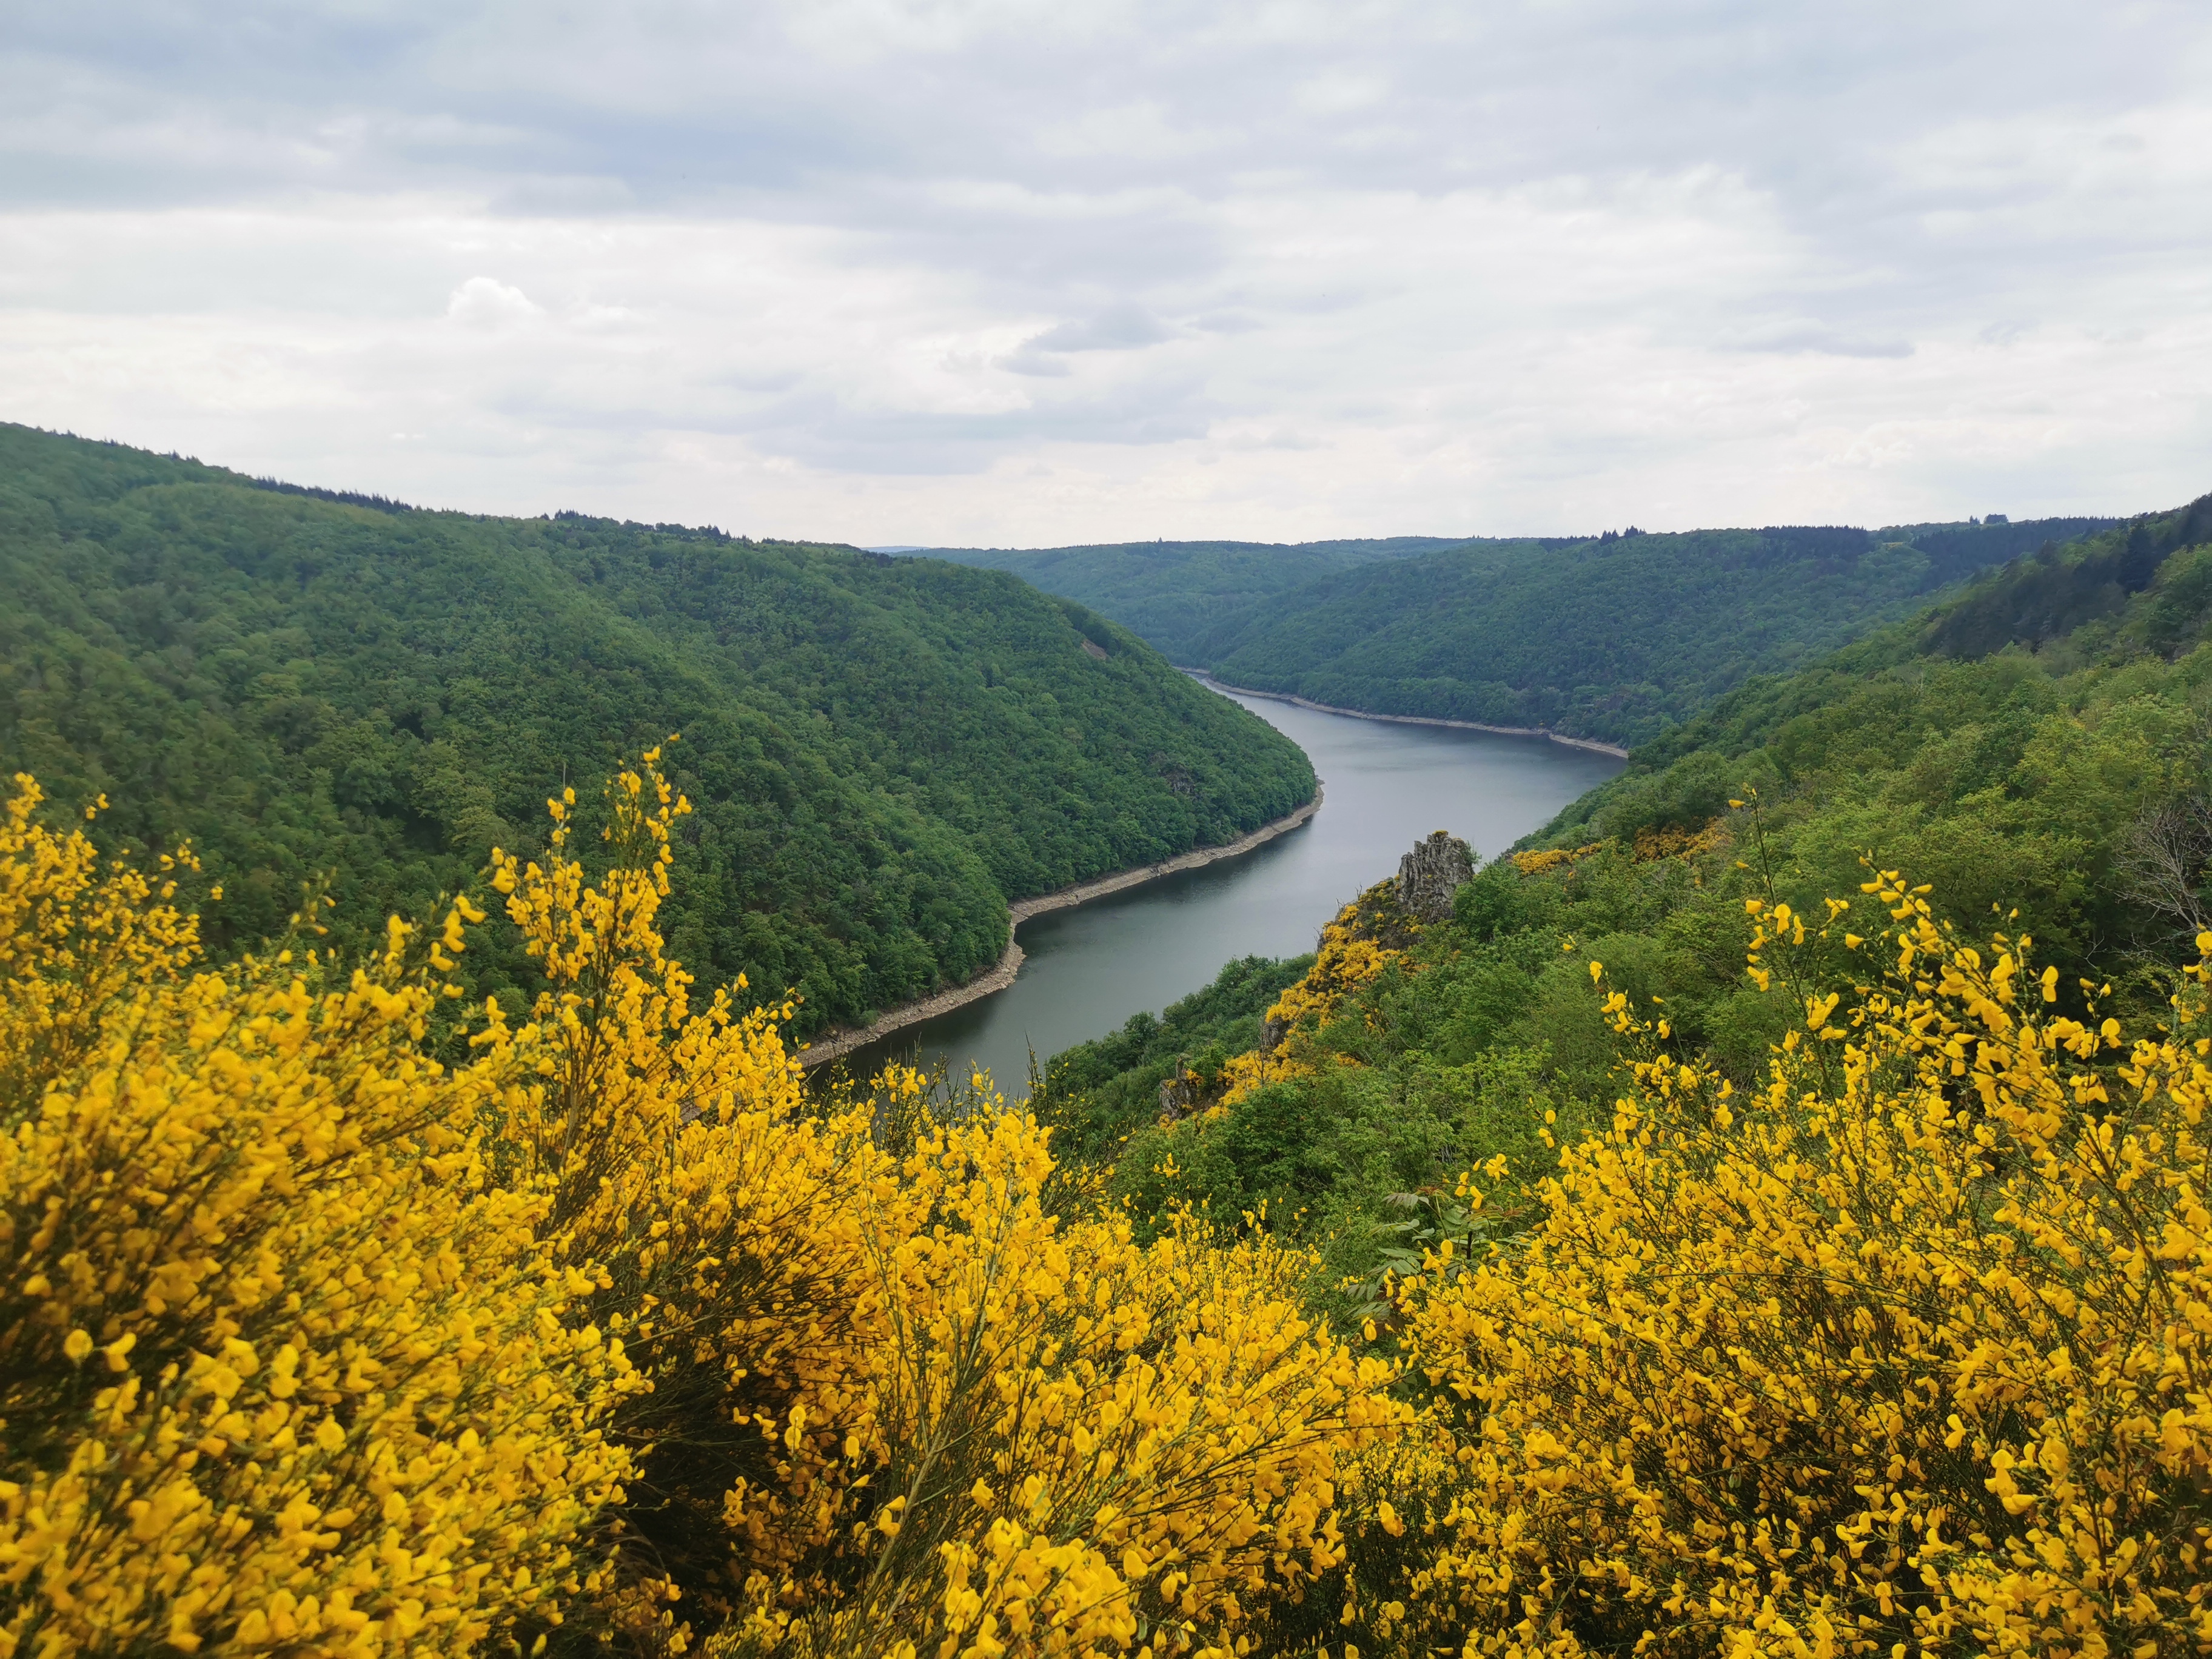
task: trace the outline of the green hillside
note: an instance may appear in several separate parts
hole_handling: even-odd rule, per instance
[[[1231,542],[1149,542],[1031,550],[927,549],[927,556],[1012,572],[1038,587],[1099,610],[1145,638],[1177,664],[1194,665],[1203,641],[1219,629],[1237,625],[1269,600],[1335,572],[1425,554],[1462,544],[1453,538],[1406,537],[1281,544]]]
[[[1746,974],[1749,899],[1779,900],[1815,920],[1831,897],[1851,906],[1836,928],[1877,939],[1891,921],[1861,887],[1874,869],[1900,870],[1969,940],[2001,930],[2033,937],[2035,962],[2057,967],[2060,1011],[2082,1016],[2086,981],[2100,1010],[2136,1030],[2156,1029],[2212,905],[2212,496],[2007,562],[1946,600],[1792,675],[1755,679],[1633,756],[1630,767],[1460,890],[1452,918],[1409,934],[1381,889],[1333,931],[1403,952],[1285,1037],[1275,1073],[1211,1119],[1200,1109],[1231,1092],[1233,1062],[1297,963],[1236,963],[1203,997],[1054,1058],[1045,1105],[1073,1146],[1115,1164],[1119,1193],[1154,1218],[1182,1201],[1297,1218],[1327,1256],[1326,1283],[1374,1280],[1401,1249],[1471,1225],[1446,1198],[1462,1170],[1496,1155],[1513,1159],[1513,1193],[1553,1165],[1557,1146],[1610,1122],[1624,1052],[1607,1026],[1588,964],[1602,962],[1607,985],[1665,1019],[1676,1048],[1750,1088],[1812,994],[1857,984],[1878,964],[1817,939],[1790,956],[1791,983],[1771,995]],[[1156,1090],[1182,1055],[1199,1075],[1189,1116],[1160,1124]]]
[[[1953,598],[1879,631],[1796,675],[1752,679],[1683,726],[1634,751],[1628,769],[1572,805],[1529,843],[1558,847],[1705,821],[1749,783],[1826,817],[1853,801],[1875,802],[1881,830],[1868,845],[1894,845],[1929,813],[1976,816],[2037,796],[2082,812],[2116,811],[2114,787],[2139,773],[2146,788],[2173,781],[2165,771],[2130,767],[2033,789],[2019,768],[2072,750],[2121,711],[2168,708],[2187,728],[2195,704],[2199,644],[2212,611],[2212,495],[2181,509],[2142,517],[1988,571]],[[2083,869],[2083,886],[2103,886],[2101,870]]]
[[[1233,837],[1309,799],[1315,782],[1303,755],[1262,722],[1192,684],[1127,631],[994,570],[574,516],[523,520],[409,510],[386,501],[266,484],[195,462],[6,426],[0,443],[0,766],[35,773],[62,812],[104,791],[116,805],[99,823],[111,840],[165,846],[189,835],[225,896],[208,911],[218,942],[237,945],[279,927],[308,878],[334,871],[339,936],[352,939],[472,878],[493,845],[536,846],[549,793],[605,776],[618,755],[678,732],[672,772],[691,799],[672,935],[678,954],[711,979],[744,972],[768,995],[795,985],[806,999],[802,1030],[855,1019],[973,974],[1001,950],[1007,900]],[[477,962],[479,984],[495,990],[521,963]]]
[[[1628,744],[1650,739],[1753,674],[1786,672],[1924,604],[1930,592],[1978,568],[2109,521],[2074,520],[1881,532],[1817,526],[1611,536],[1568,545],[1474,544],[1323,577],[1206,635],[1194,659],[1228,683],[1371,712],[1438,717],[1544,729]]]
[[[1194,1211],[1231,1232],[1284,1235],[1316,1253],[1308,1297],[1340,1333],[1401,1358],[1425,1435],[1370,1489],[1389,1494],[1312,1619],[1275,1650],[1304,1652],[1325,1634],[1377,1654],[1503,1649],[1534,1629],[1575,1654],[1707,1654],[1755,1647],[1785,1605],[1803,1630],[1835,1615],[1866,1652],[1988,1653],[1997,1617],[1954,1613],[1971,1585],[2015,1615],[2014,1651],[2185,1652],[2191,1638],[2155,1620],[2202,1602],[2212,1437],[2184,1442],[2212,1270],[2203,1127],[2212,995],[2212,496],[2024,557],[1796,674],[1755,680],[1652,745],[1528,849],[1491,861],[1425,915],[1410,915],[1387,880],[1350,899],[1306,960],[1237,963],[1200,995],[1054,1058],[1038,1107],[1139,1237],[1174,1232]],[[2074,1480],[2079,1535],[2124,1536],[2132,1580],[2100,1604],[2051,1544],[2049,1484],[2026,1498],[2014,1468]],[[1466,1561],[1494,1566],[1491,1601],[1455,1601]],[[1407,1544],[1450,1537],[1454,1570]]]
[[[2079,518],[2035,521],[1912,525],[1877,531],[1820,526],[1515,539],[1410,538],[1279,546],[1231,543],[1131,544],[1029,550],[944,550],[935,556],[1005,570],[1115,618],[1183,665],[1206,668],[1232,684],[1366,711],[1540,728],[1628,744],[1648,740],[1753,674],[1786,672],[1921,606],[1938,590],[1984,568],[2114,522]]]

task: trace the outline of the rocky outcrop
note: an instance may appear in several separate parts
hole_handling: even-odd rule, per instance
[[[1453,898],[1458,888],[1474,878],[1473,852],[1467,842],[1439,829],[1402,857],[1395,888],[1397,903],[1407,914],[1425,924],[1448,921],[1453,914]]]
[[[1161,1120],[1164,1122],[1174,1121],[1188,1115],[1197,1103],[1202,1080],[1188,1066],[1188,1055],[1177,1055],[1173,1075],[1160,1083],[1158,1091]]]

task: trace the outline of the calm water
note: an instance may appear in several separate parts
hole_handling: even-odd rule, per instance
[[[1395,873],[1401,856],[1430,831],[1443,828],[1469,841],[1480,854],[1494,854],[1621,768],[1618,760],[1543,740],[1355,720],[1259,698],[1235,698],[1304,748],[1326,786],[1325,805],[1308,823],[1251,854],[1022,923],[1018,936],[1028,957],[1014,985],[995,995],[901,1031],[847,1058],[855,1074],[866,1075],[892,1058],[987,1068],[1011,1096],[1024,1088],[1030,1049],[1040,1059],[1116,1027],[1137,1010],[1157,1011],[1210,981],[1224,962],[1249,953],[1278,957],[1309,951],[1335,910],[1375,881]]]

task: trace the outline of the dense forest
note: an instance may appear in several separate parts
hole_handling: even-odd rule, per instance
[[[1753,674],[1785,672],[1925,604],[1936,591],[1985,567],[2106,526],[2111,520],[2069,519],[2012,523],[1903,526],[1882,531],[1809,526],[1649,535],[1633,529],[1590,538],[1334,544],[1279,550],[1176,544],[988,556],[988,560],[1124,623],[1182,665],[1207,669],[1228,684],[1363,711],[1537,728],[1631,745],[1650,739]],[[1353,561],[1346,548],[1388,551]]]
[[[861,1018],[976,972],[1004,947],[1006,901],[1235,837],[1310,799],[1314,778],[1302,754],[1261,721],[1195,685],[1121,627],[996,571],[565,514],[526,520],[417,511],[378,498],[252,480],[194,461],[0,426],[0,763],[37,775],[58,811],[110,797],[94,831],[109,844],[198,848],[210,939],[231,950],[280,930],[307,884],[329,874],[337,937],[354,943],[472,879],[494,848],[532,849],[547,796],[604,775],[616,755],[677,732],[669,765],[696,808],[683,828],[686,878],[667,926],[680,955],[714,981],[744,972],[764,995],[799,990],[802,1032]],[[519,994],[531,970],[513,954],[476,958],[473,983]]]
[[[1281,544],[1233,542],[1152,542],[1086,545],[1039,550],[929,549],[927,556],[1012,572],[1039,588],[1085,604],[1131,629],[1178,665],[1199,665],[1204,641],[1252,614],[1256,607],[1328,574],[1390,560],[1413,557],[1463,544],[1455,538],[1403,537]]]

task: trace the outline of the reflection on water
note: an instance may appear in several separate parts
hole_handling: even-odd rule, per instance
[[[1481,854],[1496,854],[1621,768],[1620,760],[1540,739],[1362,720],[1241,696],[1237,700],[1299,744],[1328,787],[1325,805],[1309,823],[1243,857],[1172,876],[1073,909],[1048,913],[1023,924],[1018,934],[1028,959],[1008,990],[897,1033],[848,1057],[853,1072],[865,1076],[892,1058],[987,1068],[1011,1097],[1022,1091],[1032,1048],[1039,1060],[1117,1026],[1137,1010],[1158,1010],[1211,981],[1224,962],[1249,953],[1278,957],[1309,951],[1334,911],[1367,885],[1395,872],[1400,856],[1427,833],[1443,828],[1468,840]]]

